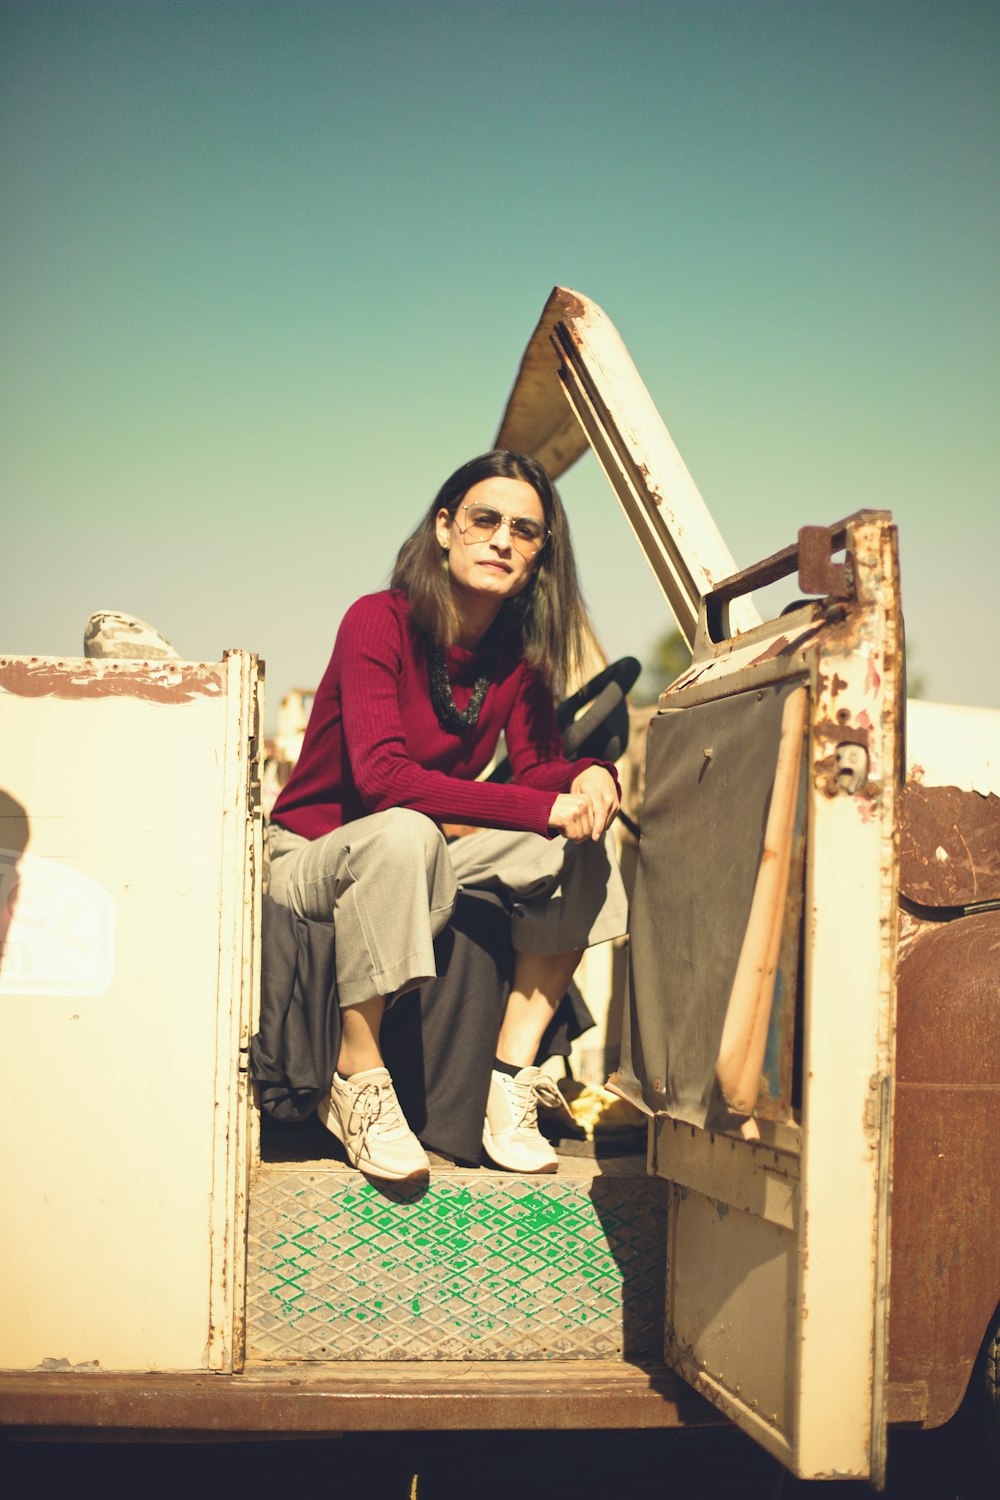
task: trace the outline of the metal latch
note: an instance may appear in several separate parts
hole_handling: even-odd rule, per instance
[[[798,531],[798,576],[799,586],[803,593],[844,599],[852,597],[853,591],[847,563],[833,563],[832,557],[831,535],[828,528],[821,526],[804,526]]]

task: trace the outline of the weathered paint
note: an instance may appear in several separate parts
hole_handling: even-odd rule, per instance
[[[885,1464],[888,1214],[895,917],[894,802],[898,773],[897,632],[899,627],[894,530],[886,514],[868,512],[830,529],[850,556],[852,600],[831,607],[821,600],[746,633],[718,639],[707,627],[710,599],[696,637],[692,669],[661,696],[661,710],[673,712],[804,675],[811,692],[805,894],[801,1128],[758,1119],[759,1145],[720,1134],[703,1141],[708,1158],[694,1177],[690,1163],[673,1160],[677,1124],[658,1123],[654,1170],[686,1185],[675,1197],[668,1254],[668,1361],[798,1474],[816,1477],[836,1472],[879,1478]],[[750,1198],[755,1154],[781,1145],[796,1158],[797,1182],[788,1221],[775,1224]],[[772,581],[797,565],[794,548],[761,565]],[[752,568],[719,590],[728,597],[761,582]],[[742,1203],[726,1180],[738,1160],[745,1179]],[[719,1201],[734,1210],[720,1219]]]
[[[239,1178],[246,1175],[245,1091],[237,1089],[242,1037],[248,1030],[252,956],[244,939],[254,916],[252,770],[256,663],[244,653],[230,653],[225,662],[203,666],[59,662],[35,658],[28,681],[41,692],[0,692],[5,805],[26,847],[15,855],[16,879],[26,884],[36,862],[53,877],[17,903],[3,953],[1,1088],[13,1117],[31,1120],[31,1129],[0,1141],[4,1187],[18,1206],[17,1231],[0,1239],[0,1282],[7,1305],[0,1321],[0,1365],[33,1369],[48,1356],[115,1369],[233,1368],[239,1347],[241,1234]],[[10,950],[20,917],[57,927],[58,874],[62,868],[99,886],[114,916],[106,969],[95,982],[87,950],[79,946],[75,992],[46,959]],[[39,1079],[47,1080],[45,1109],[38,1109]],[[86,690],[111,681],[112,692]]]
[[[224,688],[224,671],[217,665],[194,663],[38,658],[0,658],[0,691],[22,697],[49,697],[65,700],[125,697],[165,704],[189,702],[199,698],[221,696]]]
[[[984,795],[1000,795],[1000,709],[973,708],[910,699],[907,708],[907,778],[927,786],[952,786]]]

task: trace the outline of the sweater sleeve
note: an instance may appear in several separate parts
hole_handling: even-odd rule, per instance
[[[570,761],[566,758],[551,695],[538,674],[525,666],[522,670],[522,685],[506,728],[506,741],[515,783],[560,792],[568,791],[576,777],[592,766],[600,766],[611,774],[620,798],[621,792],[614,764],[591,757]]]
[[[547,834],[549,814],[559,786],[529,781],[519,785],[501,785],[450,776],[441,771],[425,769],[408,753],[399,701],[404,649],[401,620],[390,607],[372,608],[372,600],[361,600],[344,616],[337,647],[342,651],[341,706],[345,739],[358,792],[365,805],[373,812],[395,807],[411,808],[436,820]]]

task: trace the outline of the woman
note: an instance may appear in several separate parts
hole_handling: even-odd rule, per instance
[[[510,904],[515,963],[512,989],[500,1027],[483,1128],[484,1148],[498,1166],[522,1172],[555,1171],[556,1155],[537,1130],[536,1099],[545,1086],[534,1063],[538,1045],[586,946],[623,934],[627,915],[620,875],[604,838],[620,806],[614,767],[595,760],[566,761],[552,703],[581,654],[585,624],[565,513],[547,474],[529,457],[497,450],[473,459],[449,478],[398,556],[388,591],[359,599],[344,616],[328,669],[317,691],[299,762],[274,806],[270,831],[271,895],[305,917],[335,922],[342,1043],[330,1095],[318,1112],[354,1164],[373,1176],[399,1180],[427,1173],[427,1156],[403,1118],[378,1044],[385,1007],[435,974],[432,941],[448,922],[459,887],[498,890]],[[502,731],[513,772],[511,785],[479,781]],[[467,836],[447,838],[442,827],[473,825]]]

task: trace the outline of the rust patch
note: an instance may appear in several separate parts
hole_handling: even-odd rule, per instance
[[[832,562],[833,541],[830,529],[819,526],[806,526],[799,529],[797,546],[799,586],[804,593],[844,597],[850,592],[847,579],[847,569],[844,563]]]
[[[837,711],[836,719],[824,718],[814,724],[814,736],[818,743],[825,742],[826,754],[815,756],[813,763],[813,773],[816,786],[825,796],[832,797],[848,790],[858,801],[858,811],[863,821],[870,821],[871,805],[877,797],[877,790],[866,778],[861,785],[861,778],[852,778],[848,786],[844,786],[842,758],[839,752],[843,746],[856,745],[864,750],[867,758],[869,748],[870,724],[849,724],[850,710],[843,708]],[[862,808],[861,800],[870,805]]]
[[[987,796],[953,787],[928,787],[911,778],[906,783],[899,800],[900,850],[900,888],[903,895],[919,905],[930,907],[957,907],[1000,899],[1000,796]]]
[[[1000,1058],[995,1042],[1000,1026],[1000,911],[925,925],[908,947],[898,969],[898,1015],[892,1204],[889,1371],[891,1381],[926,1385],[926,1425],[943,1424],[959,1405],[984,1334],[993,1319],[1000,1273],[1000,1249],[994,1227],[1000,1220],[1000,1157],[995,1148]]]
[[[835,698],[839,693],[848,687],[849,683],[835,672],[833,678],[832,684],[830,686],[830,695]]]
[[[14,696],[34,698],[49,697],[66,700],[129,697],[154,702],[175,704],[222,695],[223,677],[218,667],[205,664],[179,664],[175,662],[139,663],[123,661],[75,661],[71,664],[46,658],[0,659],[0,689]]]
[[[858,805],[859,815],[863,822],[869,822],[871,812],[877,799],[877,790],[869,781],[854,790],[845,791],[841,781],[841,768],[836,753],[815,761],[813,765],[814,782],[818,791],[830,798],[840,795],[850,795],[859,805],[862,800],[870,805],[867,813]]]
[[[866,726],[859,723],[853,726],[849,722],[849,710],[839,710],[837,720],[829,719],[819,720],[815,725],[815,733],[818,738],[829,740],[839,743],[854,743],[869,748],[870,720]]]
[[[1000,1026],[1000,911],[991,910],[960,917],[953,921],[927,923],[899,962],[897,988],[898,1024],[896,1069],[898,1082],[996,1090],[1000,1087],[1000,1053],[995,1045]],[[1000,1192],[1000,1154],[990,1152],[994,1165]],[[969,1149],[967,1166],[972,1170],[972,1159],[983,1154]]]
[[[662,491],[653,481],[648,465],[639,462],[636,467],[638,475],[648,496],[658,508],[662,508],[665,497]]]
[[[558,297],[558,301],[565,317],[583,318],[587,310],[586,302],[567,288],[555,287],[553,295]]]

